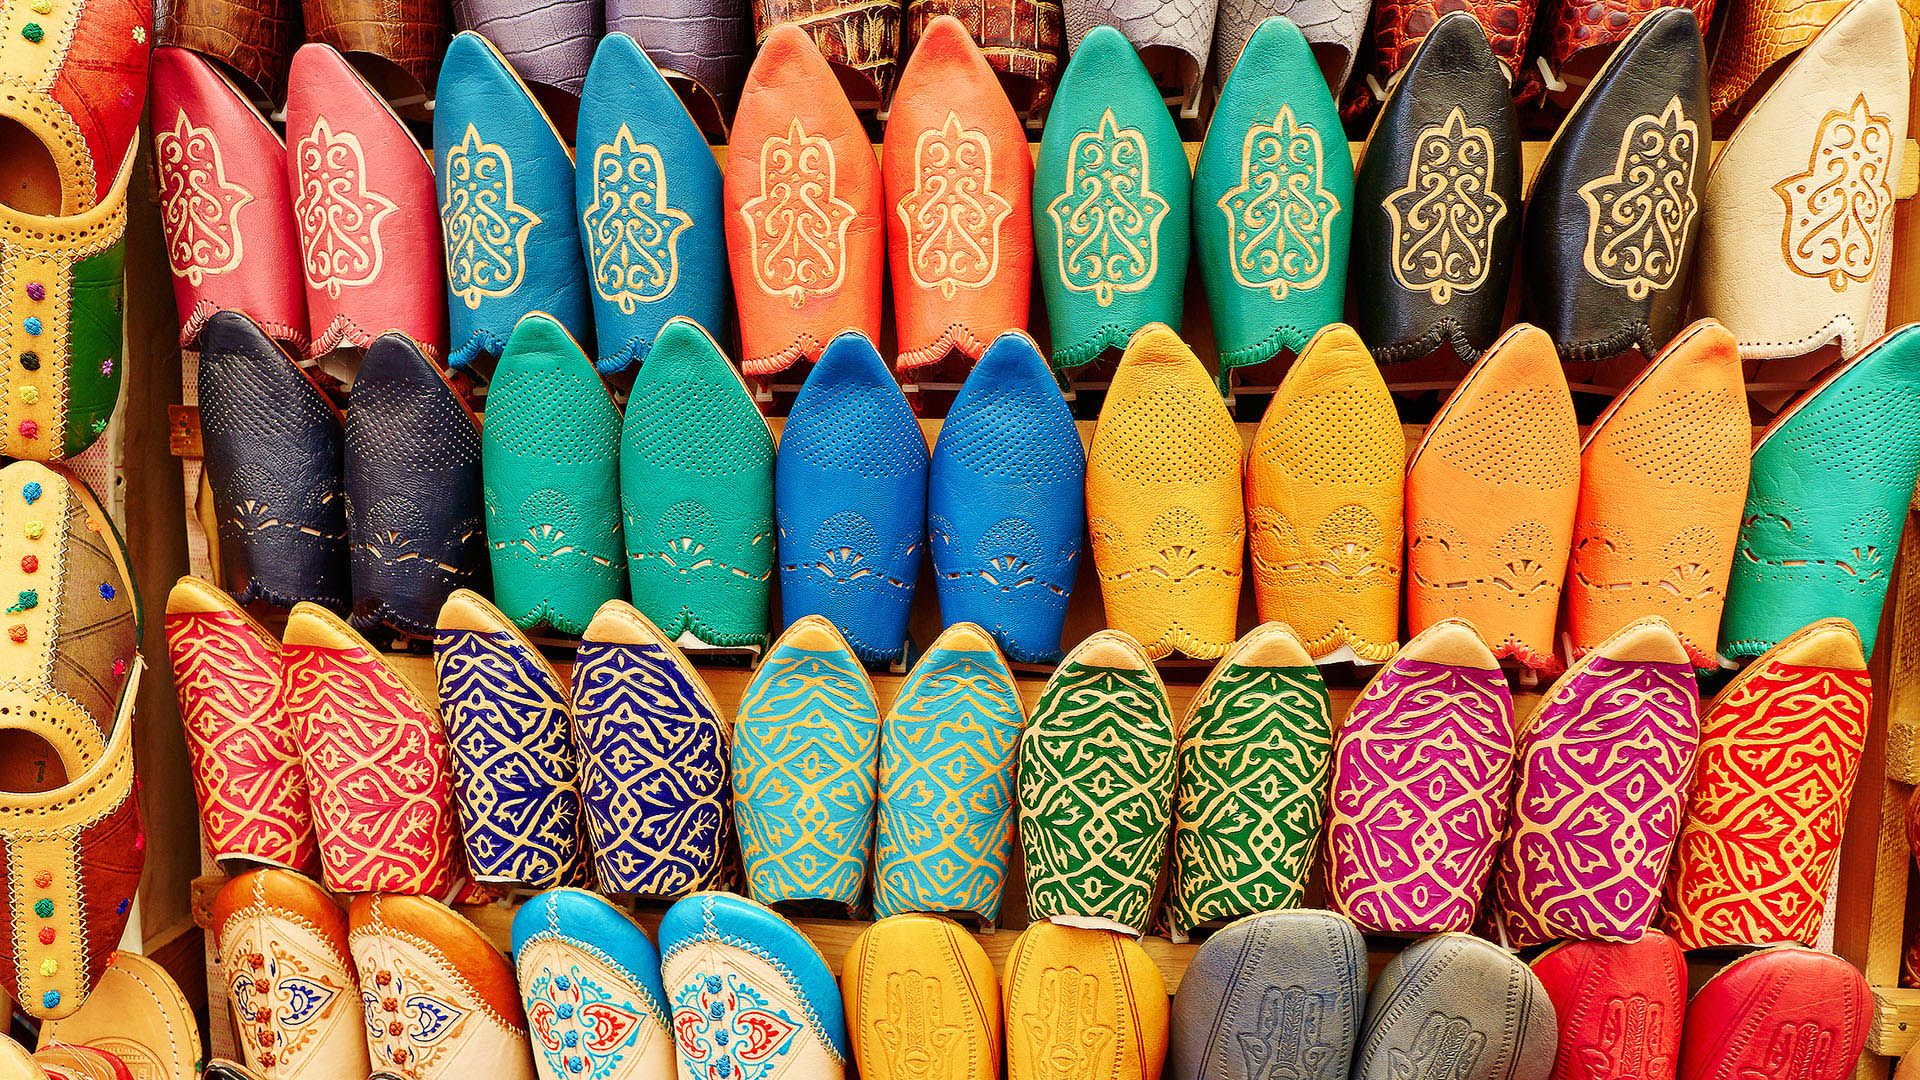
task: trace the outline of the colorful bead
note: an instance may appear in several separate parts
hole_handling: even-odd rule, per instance
[[[23,327],[28,334],[37,336],[42,333],[43,327],[42,322],[38,316],[29,316],[23,322]]]
[[[37,481],[28,481],[22,488],[22,495],[28,504],[33,504],[43,495],[42,485]]]
[[[42,898],[35,903],[33,910],[37,917],[44,919],[51,918],[55,910],[53,901],[48,898]]]
[[[29,385],[21,389],[20,394],[22,401],[26,404],[31,405],[36,403],[39,399],[39,387]]]
[[[27,627],[21,624],[14,624],[8,627],[8,635],[11,641],[17,644],[25,642],[28,638],[28,631]]]
[[[29,554],[22,557],[20,564],[22,572],[29,574],[36,573],[39,567],[37,556]]]
[[[23,526],[23,533],[29,540],[37,540],[44,534],[44,524],[39,521],[30,521]]]
[[[52,958],[46,958],[41,964],[39,969],[41,976],[50,977],[56,974],[59,968],[57,961]]]
[[[37,303],[45,300],[45,286],[36,282],[27,285],[25,291],[29,299]],[[52,6],[49,0],[36,0],[33,6],[35,11],[42,13],[50,11]]]
[[[44,31],[40,24],[33,22],[27,22],[21,30],[22,37],[32,43],[38,43],[44,38]]]
[[[36,420],[28,419],[20,422],[19,427],[19,431],[22,437],[31,439],[37,437],[39,430],[39,426]]]
[[[9,614],[33,609],[38,606],[38,597],[37,590],[28,589],[19,591],[16,602],[6,610]]]
[[[40,928],[37,935],[40,943],[44,946],[51,946],[55,941],[57,937],[57,931],[50,926]]]
[[[90,426],[92,434],[97,437],[104,432],[107,426],[107,421],[104,419],[96,419]]]
[[[48,889],[52,886],[53,880],[51,872],[43,870],[37,873],[33,881],[35,888],[42,890]]]
[[[100,367],[102,375],[109,377],[113,374],[115,367],[115,361],[111,356],[102,360]]]
[[[50,1010],[58,1007],[61,1000],[61,994],[57,991],[47,991],[43,996],[43,1008]]]
[[[20,359],[20,363],[23,369],[31,372],[40,370],[40,360],[37,353],[29,351],[23,354]]]
[[[124,677],[127,669],[127,661],[123,658],[116,658],[113,663],[112,668],[113,674],[115,678],[119,678]]]
[[[135,43],[141,45],[145,45],[147,38],[147,32],[144,26],[135,25],[132,29],[132,37]]]
[[[102,583],[99,587],[99,594],[103,600],[111,601],[116,597],[117,592],[113,585],[109,583]]]
[[[121,899],[116,906],[116,916],[123,916],[127,915],[130,909],[130,899]]]

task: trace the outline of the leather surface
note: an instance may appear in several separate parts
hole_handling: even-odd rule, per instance
[[[1709,177],[1693,308],[1732,327],[1746,359],[1800,356],[1836,339],[1844,356],[1853,354],[1878,335],[1885,313],[1875,311],[1892,234],[1893,186],[1902,169],[1908,113],[1907,73],[1900,7],[1892,0],[1869,0],[1844,7],[1757,101],[1717,157]],[[1742,14],[1768,8],[1769,4],[1735,5]]]
[[[796,620],[777,640],[747,686],[737,710],[731,751],[735,819],[749,888],[754,899],[764,903],[806,899],[823,899],[853,908],[863,896],[872,852],[881,722],[871,683],[845,639],[826,619],[813,614]]]
[[[536,311],[552,317],[577,340],[585,340],[590,318],[574,196],[574,159],[550,119],[496,47],[475,32],[456,35],[443,65],[434,117],[433,145],[447,278],[450,337],[449,363],[461,367],[480,357],[498,356],[521,317]],[[582,53],[580,75],[588,61]]]
[[[1353,329],[1337,322],[1315,336],[1288,371],[1256,430],[1248,459],[1246,493],[1256,601],[1262,620],[1287,620],[1317,662],[1351,655],[1376,663],[1390,658],[1397,647],[1405,475],[1405,442],[1394,405],[1374,361]]]
[[[611,373],[643,360],[665,323],[676,316],[688,317],[711,332],[723,331],[727,304],[727,270],[720,170],[704,137],[671,88],[631,38],[617,33],[602,40],[584,85],[576,138],[575,195],[593,303],[597,367]]]
[[[1734,556],[1749,475],[1747,452],[1752,439],[1737,349],[1728,330],[1709,319],[1693,325],[1656,357],[1589,429],[1581,456],[1581,488],[1562,624],[1576,658],[1628,623],[1650,614],[1664,617],[1685,645],[1694,668],[1716,667],[1713,652]]]
[[[935,19],[920,38],[891,105],[882,154],[886,204],[891,212],[888,241],[898,354],[896,364],[903,376],[954,355],[974,362],[1000,333],[1027,327],[1034,255],[1031,213],[1032,167],[1025,130],[987,61],[958,19]]]
[[[1590,1076],[1674,1075],[1686,1006],[1688,970],[1682,947],[1661,932],[1651,931],[1634,943],[1583,941],[1557,943],[1530,964],[1553,1007],[1559,1035],[1551,1080],[1581,1080]]]
[[[124,281],[122,240],[127,223],[127,192],[135,158],[129,153],[100,204],[69,217],[32,215],[0,203],[0,263],[20,289],[10,300],[6,331],[0,339],[0,368],[8,387],[0,412],[0,454],[13,459],[55,461],[81,454],[103,434],[118,402],[123,368]]]
[[[320,865],[297,735],[283,708],[283,664],[280,642],[220,589],[201,579],[183,576],[167,597],[165,628],[173,676],[199,807],[202,838],[215,860],[242,859],[316,874]]]
[[[1906,327],[1879,342],[1794,400],[1765,430],[1754,447],[1720,637],[1722,655],[1738,658],[1758,655],[1806,624],[1830,616],[1845,617],[1858,629],[1869,658],[1876,643],[1885,596],[1915,477],[1920,474],[1920,449],[1911,433],[1920,432],[1920,329]]]
[[[655,945],[627,914],[599,896],[576,889],[554,889],[533,898],[515,913],[512,929],[512,950],[540,1080],[668,1080],[674,1075],[675,1051]]]
[[[434,76],[448,44],[448,19],[445,0],[302,0],[303,26],[308,41],[327,45],[341,52],[375,55],[399,68],[426,92],[434,88]]]
[[[71,216],[107,203],[119,172],[128,159],[144,105],[154,16],[152,0],[96,0],[41,8],[28,5],[11,9],[7,22],[8,49],[0,59],[0,118],[16,124],[45,152],[58,182],[58,190],[35,192],[42,199],[58,198],[57,214]],[[24,171],[10,181],[38,186]]]
[[[885,103],[890,97],[898,74],[902,12],[901,0],[754,0],[752,6],[756,39],[764,46],[774,29],[783,24],[802,27],[829,63],[843,75],[849,88],[858,87],[861,98]]]
[[[0,470],[0,530],[9,556],[0,573],[5,638],[0,648],[0,728],[14,747],[0,785],[0,867],[8,884],[8,903],[0,907],[0,987],[26,1015],[45,1020],[73,1015],[94,987],[124,930],[144,862],[145,844],[134,787],[133,708],[141,669],[139,608],[125,548],[105,512],[84,486],[34,462],[15,462]]]
[[[1645,17],[1589,83],[1552,141],[1529,190],[1524,223],[1523,256],[1529,317],[1550,334],[1567,360],[1604,360],[1633,347],[1649,355],[1667,344],[1679,327],[1694,256],[1711,148],[1700,25],[1685,8],[1664,8]]]
[[[586,856],[573,711],[567,689],[539,652],[498,609],[474,592],[455,591],[439,613],[434,642],[434,664],[467,865],[476,882],[540,889],[583,881]]]
[[[1350,921],[1332,912],[1284,910],[1252,915],[1229,924],[1202,943],[1188,964],[1173,1000],[1168,1071],[1173,1080],[1262,1080],[1288,1069],[1299,1080],[1347,1080],[1365,1009],[1368,981],[1366,944]]]
[[[368,348],[380,334],[399,330],[418,342],[431,360],[447,357],[448,335],[445,296],[441,286],[444,254],[431,161],[388,105],[337,51],[325,45],[307,45],[295,54],[286,109],[288,202],[299,235],[306,321],[312,331],[311,354],[317,358],[339,347]]]
[[[773,504],[774,439],[748,388],[709,333],[683,317],[664,326],[628,394],[621,439],[620,477],[628,576],[634,605],[672,640],[721,647],[764,647],[769,640],[768,611],[775,562]]]
[[[44,1076],[49,1080],[134,1080],[134,1075],[129,1067],[116,1056],[100,1049],[66,1044],[52,1044],[32,1054],[32,1061],[42,1072],[34,1075]],[[218,1063],[210,1063],[202,1075],[220,1080],[221,1075],[217,1070]],[[233,1077],[233,1073],[227,1073],[229,1080]]]
[[[1110,931],[1036,923],[1019,935],[1003,967],[1002,992],[1008,1036],[1006,1080],[1050,1080],[1062,1060],[1077,1063],[1088,1076],[1152,1080],[1160,1079],[1168,1043],[1169,997],[1159,970],[1135,939]],[[1094,1032],[1104,1036],[1088,1042],[1085,1036]]]
[[[626,595],[618,479],[621,416],[589,360],[559,322],[536,313],[517,325],[489,386],[487,420],[481,434],[482,474],[495,603],[523,630],[545,625],[563,634],[580,634],[601,604]]]
[[[1843,619],[1824,619],[1790,636],[1741,672],[1703,711],[1699,753],[1688,810],[1666,885],[1662,922],[1686,948],[1818,941],[1851,796],[1870,722],[1872,687],[1857,632]]]
[[[1126,344],[1136,331],[1155,322],[1179,326],[1188,259],[1191,177],[1180,136],[1156,86],[1126,37],[1111,28],[1094,28],[1075,47],[1046,120],[1036,163],[1033,200],[1036,264],[1049,319],[1053,363],[1060,368],[1078,367]]]
[[[522,79],[578,96],[602,31],[603,10],[599,0],[552,0],[532,5],[491,0],[451,0],[454,26],[459,31],[477,33],[493,44]]]
[[[1698,693],[1684,648],[1665,621],[1651,616],[1626,626],[1577,662],[1546,692],[1545,700],[1521,729],[1512,817],[1496,871],[1491,920],[1511,947],[1525,947],[1559,939],[1636,941],[1650,926],[1682,821],[1700,737]]]
[[[971,621],[990,631],[997,646],[1017,663],[1050,663],[1057,660],[1070,596],[1084,559],[1086,454],[1072,414],[1043,356],[1025,333],[1007,332],[990,345],[950,405],[932,453],[928,486],[928,531],[942,620],[948,625]]]
[[[1522,211],[1520,142],[1507,71],[1473,16],[1460,12],[1444,15],[1415,52],[1391,90],[1371,133],[1355,179],[1352,277],[1356,294],[1367,298],[1356,306],[1356,329],[1381,362],[1419,359],[1446,345],[1470,363],[1495,341],[1502,328]]]
[[[1173,0],[1163,3],[1146,0],[1064,0],[1064,21],[1070,54],[1077,51],[1093,29],[1104,25],[1121,31],[1138,50],[1153,48],[1172,50],[1180,59],[1179,70],[1181,93],[1188,100],[1194,100],[1205,76],[1214,37],[1217,0]]]
[[[94,1047],[117,1058],[136,1080],[160,1080],[193,1076],[201,1059],[200,1033],[193,1008],[165,968],[147,957],[125,951],[112,953],[87,1006],[70,1016],[47,1021],[40,1029],[41,1049],[57,1044]]]
[[[728,250],[741,331],[742,369],[751,378],[766,378],[804,360],[818,360],[827,343],[844,330],[857,330],[876,340],[880,331],[886,228],[882,177],[869,140],[824,56],[804,30],[782,26],[768,33],[748,75],[732,128],[724,185]]]
[[[1356,1080],[1389,1080],[1414,1060],[1437,1075],[1469,1080],[1545,1080],[1550,1075],[1556,1044],[1554,1009],[1539,981],[1515,955],[1487,941],[1451,932],[1417,940],[1387,964],[1373,986],[1353,1075]]]
[[[1201,686],[1179,726],[1174,837],[1174,882],[1169,913],[1172,935],[1177,941],[1194,927],[1301,904],[1314,860],[1326,803],[1333,738],[1331,707],[1325,683],[1300,642],[1286,625],[1267,622],[1237,641]]]
[[[215,59],[247,80],[255,96],[277,102],[285,96],[289,63],[302,35],[300,0],[170,0],[162,29],[160,44],[185,48]]]
[[[231,878],[214,897],[210,914],[224,986],[214,988],[227,994],[245,1065],[263,1080],[364,1080],[369,1070],[365,1018],[350,957],[345,914],[326,891],[303,874],[281,869],[260,869]]]
[[[481,1075],[507,1080],[533,1080],[535,1073],[526,1024],[512,967],[479,930],[450,908],[424,896],[356,896],[349,910],[349,942],[368,1016],[368,1043],[375,1070],[392,1072],[405,1080],[452,1080]]]
[[[1155,886],[1170,840],[1175,782],[1176,732],[1164,686],[1146,651],[1123,631],[1107,630],[1095,633],[1073,649],[1049,677],[1022,736],[1017,771],[1020,835],[1029,918],[1117,930],[1138,936],[1154,914]]]
[[[1698,26],[1704,29],[1711,24],[1717,0],[1601,0],[1579,3],[1562,0],[1542,0],[1540,15],[1542,44],[1535,49],[1557,72],[1592,61],[1592,57],[1605,55],[1600,51],[1623,44],[1652,14],[1669,9],[1680,9],[1692,12]],[[1523,79],[1530,83],[1536,78],[1533,72],[1523,72]],[[1534,92],[1530,87],[1522,91],[1523,95]]]
[[[1482,27],[1494,54],[1511,73],[1521,73],[1536,16],[1542,0],[1468,0],[1458,3],[1441,0],[1374,0],[1370,41],[1373,49],[1370,74],[1366,83],[1355,85],[1350,110],[1362,113],[1376,101],[1375,88],[1391,89],[1393,79],[1412,61],[1426,37],[1450,12],[1466,12]],[[1549,8],[1574,5],[1566,0],[1544,0]]]
[[[833,621],[863,662],[889,662],[901,657],[926,534],[926,495],[929,458],[924,436],[896,382],[868,338],[851,331],[833,338],[792,403],[778,448],[775,466],[775,501],[782,614],[789,623],[813,613]]]
[[[1012,673],[990,637],[976,624],[951,625],[915,664],[882,723],[879,757],[874,910],[876,919],[913,911],[971,913],[988,926],[996,923],[1013,845],[1015,756],[1024,723],[1024,709]]]
[[[343,612],[348,608],[348,550],[343,466],[344,418],[308,375],[253,322],[240,313],[220,312],[209,320],[201,342],[198,392],[207,477],[219,526],[221,575],[241,605],[262,601],[282,607],[309,600]]]
[[[1356,215],[1353,167],[1336,107],[1308,42],[1288,21],[1275,18],[1256,30],[1223,88],[1198,159],[1193,182],[1193,216],[1200,273],[1206,289],[1224,382],[1233,368],[1272,360],[1284,350],[1297,354],[1324,326],[1341,320],[1347,285],[1350,235]]]
[[[789,1075],[819,1080],[842,1080],[852,1054],[840,992],[833,974],[811,940],[767,907],[741,897],[711,891],[680,901],[664,915],[659,930],[662,978],[673,1019],[681,1076],[695,1076],[706,1070],[743,1079]]]
[[[1516,736],[1511,693],[1497,663],[1469,624],[1448,619],[1414,637],[1370,681],[1339,730],[1334,749],[1331,793],[1327,808],[1327,903],[1367,932],[1411,934],[1467,929],[1472,923],[1508,821]]]
[[[1571,547],[1580,487],[1580,436],[1574,403],[1551,339],[1537,328],[1523,325],[1511,329],[1479,360],[1435,416],[1409,462],[1405,487],[1407,623],[1414,634],[1448,617],[1469,621],[1500,658],[1517,660],[1528,669],[1549,676],[1560,670],[1554,647],[1555,622]]]
[[[1088,527],[1108,625],[1138,639],[1155,660],[1177,652],[1208,660],[1222,655],[1233,641],[1242,573],[1245,509],[1242,500],[1242,442],[1222,401],[1198,358],[1168,327],[1154,323],[1134,336],[1113,376],[1088,453],[1087,498]]]
[[[1356,65],[1367,26],[1371,0],[1219,0],[1209,70],[1209,83],[1217,88],[1224,84],[1249,40],[1265,20],[1281,15],[1291,20],[1315,49],[1331,92],[1337,100],[1344,91]]]
[[[747,35],[748,7],[746,0],[608,0],[604,8],[607,33],[625,33],[637,42],[670,82],[688,81],[711,100],[718,115],[730,116],[749,62]]]
[[[1852,3],[1847,0],[1759,0],[1731,5],[1722,36],[1724,46],[1716,51],[1711,72],[1711,107],[1716,116],[1744,111],[1746,94],[1776,65],[1802,51]],[[1904,45],[1904,31],[1895,36],[1864,43],[1870,51],[1888,50],[1897,42]],[[1895,4],[1872,5],[1897,14]]]
[[[1866,1043],[1874,1012],[1870,991],[1860,972],[1835,954],[1794,947],[1762,950],[1735,961],[1703,985],[1688,1005],[1678,1073],[1685,1080],[1732,1080],[1740,1075],[1780,1068],[1808,1080],[1839,1080],[1851,1074]]]
[[[390,892],[446,895],[457,882],[457,829],[447,740],[437,702],[422,696],[344,622],[319,606],[304,602],[293,609],[284,636],[284,699],[303,752],[303,766],[311,791],[325,884],[333,892]]]
[[[419,344],[398,332],[384,334],[369,346],[349,394],[344,423],[344,486],[348,507],[348,532],[353,624],[363,630],[389,629],[414,636],[430,636],[440,607],[456,589],[482,587],[488,559],[481,493],[481,443],[478,419]]]
[[[953,922],[931,915],[909,914],[883,919],[862,931],[849,948],[842,970],[844,1007],[861,1076],[868,1080],[917,1080],[930,1074],[950,1080],[999,1080],[1002,1057],[1002,1016],[998,981],[992,964],[977,940]]]
[[[729,758],[732,728],[700,675],[660,630],[629,606],[616,601],[604,606],[584,632],[572,674],[575,752],[580,760],[580,787],[597,882],[607,891],[676,898],[730,880],[734,849]]]
[[[1062,63],[1063,15],[1059,0],[908,0],[906,7],[905,49],[909,54],[932,21],[944,15],[959,19],[1002,81],[1015,106],[1024,115],[1041,108],[1050,97]]]

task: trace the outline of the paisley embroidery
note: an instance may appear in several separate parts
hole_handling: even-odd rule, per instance
[[[832,144],[827,137],[809,133],[796,116],[785,136],[769,138],[761,146],[760,167],[761,193],[739,207],[747,227],[752,269],[757,286],[771,295],[787,297],[796,309],[810,296],[834,294],[845,278],[845,236],[857,210],[837,195],[837,164]]]
[[[437,996],[420,977],[396,964],[374,970],[370,979],[363,979],[361,996],[376,1068],[385,1065],[397,1066],[407,1076],[425,1075],[419,1071],[431,1065],[462,1027],[470,1013]]]
[[[343,287],[366,285],[379,276],[384,259],[379,229],[384,220],[399,208],[393,201],[367,187],[365,156],[358,136],[351,132],[334,133],[324,115],[316,118],[312,131],[294,146],[294,160],[298,178],[294,209],[302,243],[304,274],[309,285],[337,300]]]
[[[565,973],[543,968],[527,983],[529,1033],[554,1076],[578,1077],[582,1080],[606,1080],[615,1075],[644,1030],[641,1009],[618,998],[575,965]]]
[[[674,1004],[673,1029],[684,1063],[694,1065],[696,1075],[724,1080],[763,1080],[777,1073],[802,1026],[751,983],[736,973],[703,973],[695,971],[678,990]]]
[[[331,1017],[346,988],[331,981],[278,940],[268,938],[264,951],[251,950],[222,957],[228,968],[229,990],[235,1017],[254,1047],[261,1065],[268,1066],[304,1049]]]
[[[623,314],[632,315],[637,304],[660,301],[675,289],[678,275],[677,240],[692,223],[691,217],[668,202],[668,180],[661,155],[656,146],[638,142],[623,122],[611,144],[598,147],[593,158],[594,198],[582,216],[594,287],[601,298],[618,305]]]
[[[514,201],[513,165],[502,145],[481,141],[475,125],[469,124],[461,142],[446,151],[442,215],[450,292],[470,309],[478,309],[483,298],[504,298],[517,290],[525,277],[527,235],[542,221],[538,215]]]
[[[1870,282],[1878,263],[1879,244],[1894,203],[1890,172],[1894,138],[1888,116],[1871,113],[1862,94],[1847,111],[1833,110],[1822,120],[1805,172],[1786,178],[1773,188],[1787,205],[1781,251],[1790,268],[1808,278],[1825,278],[1836,293],[1845,290],[1850,282]]]
[[[1097,131],[1078,134],[1069,148],[1066,189],[1049,203],[1047,211],[1058,229],[1057,256],[1060,278],[1070,291],[1093,293],[1099,306],[1109,306],[1116,293],[1138,292],[1150,285],[1159,266],[1158,229],[1171,207],[1150,185],[1150,157],[1145,137],[1137,128],[1118,128],[1112,109],[1105,111]]]
[[[192,125],[184,111],[180,113],[172,130],[155,133],[154,146],[163,216],[168,240],[168,259],[173,272],[198,288],[206,276],[233,270],[242,259],[243,241],[237,226],[238,213],[254,199],[250,192],[226,179],[221,150],[210,129]]]
[[[1384,204],[1392,225],[1392,272],[1402,287],[1414,292],[1426,292],[1434,304],[1447,304],[1455,292],[1474,292],[1486,282],[1491,263],[1493,231],[1508,213],[1505,201],[1492,190],[1494,149],[1491,132],[1485,127],[1467,125],[1463,110],[1454,107],[1444,124],[1425,127],[1414,142],[1405,185],[1388,196]]]
[[[906,231],[909,269],[913,281],[922,288],[937,289],[950,300],[960,288],[978,288],[994,280],[999,262],[999,228],[1013,208],[993,187],[992,148],[983,131],[962,127],[955,113],[950,112],[941,130],[922,132],[915,148],[915,186],[900,202],[897,212]]]
[[[1324,150],[1318,130],[1300,123],[1289,106],[1282,106],[1272,125],[1253,125],[1243,143],[1240,184],[1224,193],[1217,204],[1227,217],[1231,270],[1238,284],[1249,289],[1267,289],[1275,300],[1283,300],[1292,289],[1313,289],[1324,280],[1329,264],[1332,221],[1342,211],[1338,198],[1324,187]]]
[[[1631,300],[1643,300],[1652,292],[1672,287],[1678,277],[1691,224],[1699,208],[1693,182],[1700,146],[1699,125],[1685,114],[1678,96],[1671,99],[1659,116],[1644,115],[1631,122],[1623,136],[1614,172],[1591,180],[1578,190],[1591,213],[1583,259],[1587,273],[1606,284],[1625,289]]]

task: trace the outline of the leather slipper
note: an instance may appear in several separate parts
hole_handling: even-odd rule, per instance
[[[801,27],[826,60],[844,91],[865,109],[884,107],[891,97],[900,62],[901,0],[859,0],[849,3],[832,0],[758,0],[752,6],[755,39],[765,44],[782,24]]]
[[[134,157],[134,143],[145,103],[154,15],[151,0],[89,0],[17,10],[10,18],[7,55],[0,67],[0,120],[10,122],[0,141],[0,161],[4,161],[9,204],[29,213],[68,217],[117,201],[112,192],[125,165]]]
[[[513,956],[541,1080],[671,1080],[676,1058],[657,951],[652,942],[625,912],[593,893],[569,888],[547,891],[524,904],[513,918]]]
[[[948,1080],[1000,1080],[1003,1044],[1000,987],[993,966],[977,939],[949,919],[923,914],[903,914],[884,918],[860,932],[848,949],[841,976],[846,1021],[852,1035],[854,1057],[863,1080],[914,1080],[932,1075]]]
[[[1411,62],[1441,18],[1455,10],[1468,14],[1484,29],[1493,53],[1507,70],[1509,79],[1527,70],[1529,45],[1539,0],[1468,0],[1464,4],[1445,0],[1381,0],[1371,5],[1371,62],[1366,79],[1353,85],[1346,112],[1352,116],[1363,116],[1372,105],[1389,97],[1399,75]],[[1301,15],[1281,11],[1296,21],[1306,25]],[[1341,6],[1337,0],[1321,0],[1334,8]],[[1320,20],[1335,17],[1322,14]],[[1612,6],[1604,0],[1599,6]]]
[[[1852,1074],[1865,1047],[1875,1012],[1870,991],[1861,973],[1837,955],[1798,947],[1777,947],[1750,953],[1722,969],[1695,993],[1687,1008],[1677,1074],[1683,1080],[1714,1080],[1718,1077],[1784,1074],[1810,1080],[1842,1080]]]
[[[1137,941],[1122,933],[1037,922],[1020,934],[1006,960],[1002,987],[1007,1043],[1007,1080],[1051,1080],[1067,1068],[1079,1068],[1089,1077],[1159,1080],[1168,1045],[1169,997],[1161,972]]]
[[[1530,964],[1553,1006],[1559,1037],[1551,1080],[1582,1080],[1596,1069],[1617,1074],[1673,1076],[1678,1057],[1687,997],[1688,967],[1681,946],[1664,934],[1651,930],[1637,942],[1570,941],[1553,945]]]
[[[1557,1044],[1553,1006],[1540,982],[1516,956],[1486,941],[1459,932],[1426,937],[1410,945],[1384,967],[1371,992],[1353,1080],[1390,1080],[1426,1069],[1459,1080],[1548,1080]]]
[[[488,41],[524,82],[576,97],[580,94],[596,43],[601,37],[603,16],[599,0],[560,0],[535,7],[489,0],[452,0],[453,28]]]
[[[960,20],[998,76],[1017,113],[1023,118],[1043,115],[1063,61],[1063,14],[1057,4],[1020,0],[995,0],[986,4],[973,0],[907,0],[904,53],[910,56],[924,30],[936,19],[946,15]]]
[[[308,41],[330,46],[372,75],[390,84],[383,89],[387,97],[405,101],[408,116],[420,115],[449,41],[446,8],[440,0],[302,0],[300,25]],[[393,78],[396,67],[402,77]]]
[[[210,921],[233,1018],[245,1064],[265,1080],[363,1080],[369,1070],[365,1017],[350,957],[346,916],[331,896],[311,879],[290,871],[263,868],[230,879],[213,898]]]
[[[35,1052],[32,1059],[43,1072],[46,1080],[135,1080],[135,1074],[129,1066],[115,1055],[97,1048],[53,1043]],[[202,1077],[211,1075],[203,1071]]]
[[[123,951],[114,952],[86,1005],[67,1017],[47,1020],[38,1033],[42,1050],[53,1044],[84,1046],[104,1051],[124,1064],[135,1080],[173,1080],[194,1076],[201,1059],[201,1038],[193,1007],[165,969],[147,957]]]
[[[717,144],[726,142],[728,125],[752,55],[748,0],[608,0],[604,12],[608,37],[616,33],[632,37],[686,103],[703,133]]]
[[[1189,962],[1173,999],[1168,1070],[1172,1080],[1261,1080],[1290,1072],[1298,1080],[1347,1080],[1360,1034],[1368,987],[1367,946],[1352,922],[1330,911],[1288,910],[1253,915],[1230,923],[1201,943]]]
[[[1261,0],[1252,3],[1231,1],[1218,4],[1207,80],[1216,90],[1227,80],[1251,36],[1268,19],[1282,15],[1294,23],[1312,46],[1330,90],[1337,101],[1344,93],[1361,54],[1371,5],[1356,4],[1345,0]],[[1390,0],[1378,6],[1385,8]]]

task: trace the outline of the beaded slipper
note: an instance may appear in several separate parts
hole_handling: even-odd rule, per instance
[[[212,901],[211,926],[245,1065],[266,1080],[364,1080],[369,1070],[365,1017],[349,953],[347,918],[328,893],[307,877],[285,870],[263,868],[228,880]]]
[[[595,894],[569,888],[548,891],[525,903],[514,916],[512,930],[513,954],[540,1080],[670,1080],[675,1070],[675,1048],[660,974],[659,955],[652,942],[625,912]]]
[[[162,1080],[194,1077],[201,1059],[201,1038],[195,1011],[166,969],[147,957],[123,951],[114,951],[87,1005],[66,1017],[48,1019],[39,1030],[41,1051],[55,1044],[95,1048],[120,1061],[136,1080]]]

